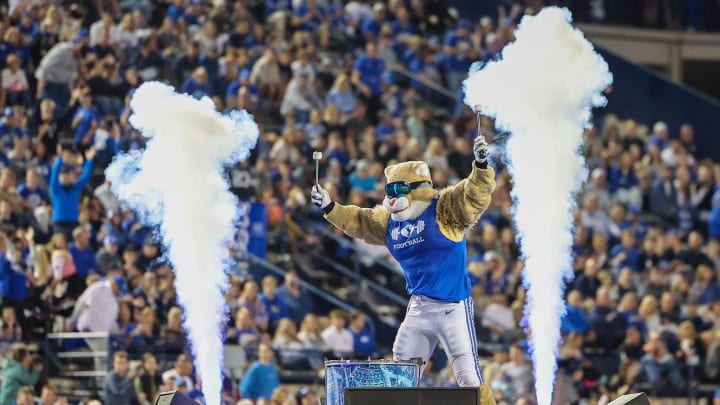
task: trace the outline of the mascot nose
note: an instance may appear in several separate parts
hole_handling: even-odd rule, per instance
[[[391,206],[395,206],[394,205],[397,200],[397,198],[391,198],[389,201],[389,205]]]

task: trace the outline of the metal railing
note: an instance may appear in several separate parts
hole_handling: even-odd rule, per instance
[[[304,226],[310,227],[315,231],[332,240],[340,245],[344,248],[350,249],[359,254],[359,249],[355,243],[330,231],[327,227],[307,219],[306,217],[294,213],[293,219]],[[404,275],[399,265],[392,263],[386,259],[380,256],[371,258],[374,264],[381,266],[391,272],[400,275]]]
[[[354,271],[330,259],[321,253],[311,252],[314,258],[331,267],[335,270],[349,277],[353,277],[358,285],[363,284],[368,286],[372,290],[402,307],[406,307],[408,299],[401,296],[380,285],[380,284],[368,278],[361,275],[358,269]]]

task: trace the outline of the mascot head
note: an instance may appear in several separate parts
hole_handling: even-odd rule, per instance
[[[425,211],[437,193],[433,188],[428,163],[420,161],[410,161],[386,167],[385,172],[387,182],[385,190],[386,196],[383,201],[384,208],[391,213],[391,218],[396,221],[404,221],[414,219]]]

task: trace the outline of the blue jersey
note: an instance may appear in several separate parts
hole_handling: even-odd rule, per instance
[[[385,70],[385,64],[383,60],[378,58],[372,58],[368,56],[361,56],[355,61],[354,68],[359,71],[361,82],[370,88],[372,94],[377,95],[381,94],[382,90],[381,86],[382,80],[382,76]]]
[[[49,197],[45,191],[39,187],[34,188],[36,189],[30,189],[26,184],[22,184],[17,187],[17,191],[20,196],[34,208],[36,208],[41,205],[50,201]]]
[[[81,107],[78,109],[73,119],[80,117],[80,119],[76,128],[74,143],[78,144],[82,143],[84,137],[93,125],[93,122],[97,123],[100,119],[100,114],[97,108],[93,106],[89,108]],[[87,143],[91,146],[94,142],[94,135],[91,135]]]
[[[464,236],[460,242],[454,242],[442,234],[437,221],[436,212],[438,198],[434,198],[427,209],[419,216],[412,220],[399,222],[390,218],[387,227],[386,243],[390,252],[402,267],[406,280],[406,289],[408,294],[425,296],[443,302],[456,302],[464,300],[470,295],[471,283],[466,271],[467,257],[466,240]]]

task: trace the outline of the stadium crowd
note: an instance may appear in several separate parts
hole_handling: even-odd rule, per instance
[[[195,97],[211,97],[220,111],[247,109],[263,128],[252,158],[228,171],[229,182],[239,198],[265,203],[272,235],[291,241],[291,255],[308,248],[322,249],[336,261],[348,260],[347,251],[296,224],[297,215],[326,227],[318,210],[307,206],[312,150],[324,151],[322,180],[334,199],[368,207],[383,200],[383,168],[392,161],[423,160],[429,162],[436,188],[451,184],[469,173],[473,159],[470,144],[478,128],[474,113],[442,98],[427,83],[457,90],[472,61],[496,59],[521,14],[539,9],[541,1],[501,9],[500,19],[465,20],[439,0],[383,1],[268,0],[264,1],[141,0],[55,1],[19,0],[0,6],[0,66],[2,73],[0,136],[0,276],[2,296],[1,338],[6,342],[42,340],[50,331],[108,332],[114,334],[111,370],[102,382],[103,394],[84,398],[84,404],[150,404],[158,392],[175,389],[200,397],[177,303],[172,273],[151,230],[115,199],[101,172],[117,152],[143,148],[144,139],[128,124],[131,92],[145,81],[162,80]],[[585,151],[591,175],[578,200],[573,248],[575,280],[568,283],[557,394],[566,403],[583,398],[603,401],[642,386],[687,395],[687,387],[720,382],[720,287],[716,273],[720,262],[720,168],[717,162],[697,159],[691,123],[672,133],[664,123],[641,123],[609,116],[587,132]],[[306,369],[323,376],[323,358],[385,356],[388,349],[377,345],[362,313],[321,312],[293,270],[283,278],[254,279],[245,271],[235,271],[226,295],[230,314],[224,337],[227,344],[245,348],[251,364],[239,380],[228,376],[223,399],[228,403],[316,404],[318,393],[305,388],[295,392],[280,384],[279,369]],[[523,267],[511,222],[510,178],[503,168],[502,148],[493,150],[498,185],[488,212],[467,238],[481,345],[494,344],[483,369],[499,400],[508,403],[532,399],[532,374],[520,321],[525,297],[520,277]],[[47,378],[48,372],[26,344],[4,345],[0,405],[67,404]],[[420,385],[454,386],[452,369],[434,357]],[[486,137],[495,136],[491,120],[478,123]],[[370,256],[388,257],[387,253],[356,245]]]

